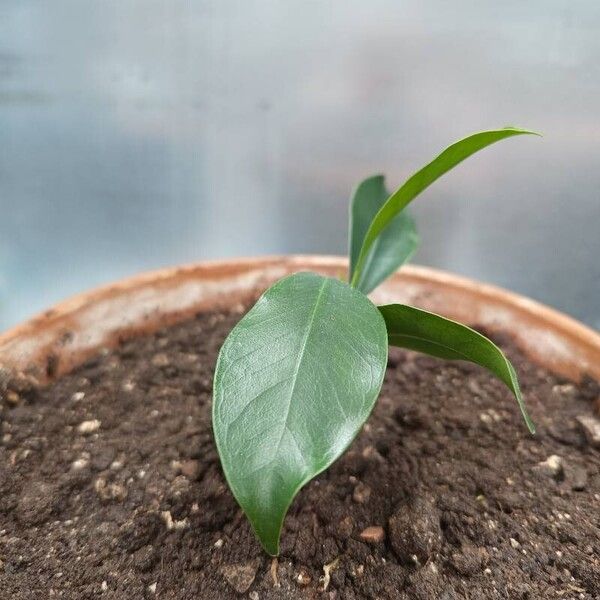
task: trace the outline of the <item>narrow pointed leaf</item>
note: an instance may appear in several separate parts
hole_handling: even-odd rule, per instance
[[[300,273],[282,279],[270,288],[232,331],[221,349],[215,373],[213,399],[213,429],[224,472],[232,492],[248,517],[265,550],[272,555],[278,555],[280,530],[288,507],[301,487],[339,457],[352,441],[371,412],[383,381],[387,359],[387,334],[383,318],[375,306],[362,294],[344,282],[310,273]]]
[[[525,134],[536,134],[530,131],[514,128],[506,128],[475,133],[453,144],[444,150],[431,162],[413,175],[395,192],[388,199],[373,220],[366,234],[356,263],[351,282],[354,286],[360,279],[370,248],[381,233],[400,212],[419,194],[439,178],[468,157],[480,150],[494,143],[509,137]]]
[[[443,359],[471,361],[487,369],[507,385],[516,398],[525,421],[531,433],[535,433],[535,427],[528,414],[521,393],[516,373],[513,366],[500,349],[490,340],[473,329],[433,313],[405,305],[393,304],[378,307],[386,322],[389,344],[425,353]]]
[[[418,247],[419,240],[414,219],[405,210],[396,215],[371,246],[359,278],[353,286],[367,295],[409,259]],[[389,196],[383,175],[376,175],[362,181],[357,187],[351,200],[349,241],[350,259],[350,271],[349,277],[351,281],[364,238],[373,219]]]

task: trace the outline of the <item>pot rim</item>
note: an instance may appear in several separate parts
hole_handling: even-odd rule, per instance
[[[207,261],[145,272],[68,298],[49,309],[0,334],[0,367],[10,370],[31,372],[43,382],[67,372],[103,347],[113,347],[125,338],[156,330],[202,311],[235,307],[254,298],[275,280],[287,274],[303,270],[311,270],[330,276],[338,276],[347,270],[347,258],[318,255],[289,255]],[[600,380],[600,334],[565,314],[526,297],[498,287],[428,267],[405,265],[370,296],[377,303],[401,302],[415,305],[466,323],[482,326],[491,331],[509,333],[532,360],[559,374],[575,379],[587,374]]]

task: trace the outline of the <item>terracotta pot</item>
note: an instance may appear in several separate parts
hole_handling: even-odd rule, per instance
[[[343,258],[318,256],[290,256],[208,262],[143,274],[69,299],[34,318],[0,335],[0,365],[9,369],[30,371],[42,381],[63,374],[103,347],[112,347],[125,337],[154,330],[204,310],[232,305],[252,299],[278,278],[295,271],[310,270],[332,276],[344,274],[348,264]],[[466,323],[482,325],[490,330],[508,332],[532,360],[559,374],[576,379],[587,373],[600,380],[600,335],[565,315],[526,298],[497,288],[428,268],[406,266],[371,295],[376,303],[402,302],[415,305]]]

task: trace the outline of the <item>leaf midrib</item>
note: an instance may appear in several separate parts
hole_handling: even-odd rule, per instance
[[[325,289],[328,283],[326,278],[321,285],[315,301],[314,307],[310,317],[301,347],[295,369],[291,379],[291,386],[284,420],[274,456],[278,455],[283,437],[288,426],[288,422],[292,401],[294,394],[298,376],[310,335],[312,331],[316,315]]]
[[[392,333],[389,337],[391,342],[397,339],[403,339],[403,338],[416,340],[424,342],[432,346],[436,346],[450,351],[461,356],[466,360],[472,362],[472,359],[462,352],[457,350],[452,347],[442,343],[434,341],[432,341],[428,338],[422,336],[411,334],[400,334]]]
[[[418,335],[404,334],[391,334],[389,337],[391,343],[397,338],[404,338],[418,340],[434,346],[448,350],[460,356],[465,360],[471,362],[479,363],[464,353],[452,347],[442,343],[432,341],[429,339]],[[517,400],[519,398],[511,379],[511,384],[509,387],[517,396]],[[490,367],[484,367],[490,370]],[[506,381],[503,382],[508,385]],[[507,366],[505,361],[505,366]]]

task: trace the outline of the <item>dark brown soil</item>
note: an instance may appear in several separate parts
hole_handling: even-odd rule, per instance
[[[206,314],[152,336],[126,342],[119,349],[102,355],[42,390],[23,377],[4,383],[0,453],[0,599],[226,599],[244,596],[253,600],[289,598],[368,599],[589,599],[600,598],[600,452],[586,436],[577,416],[592,416],[600,388],[591,380],[575,386],[529,363],[507,340],[499,340],[516,363],[528,403],[540,433],[529,437],[513,399],[502,385],[477,368],[394,350],[379,403],[367,426],[346,455],[301,492],[287,517],[280,560],[275,564],[262,551],[224,483],[213,442],[210,420],[211,382],[216,352],[240,314]]]

